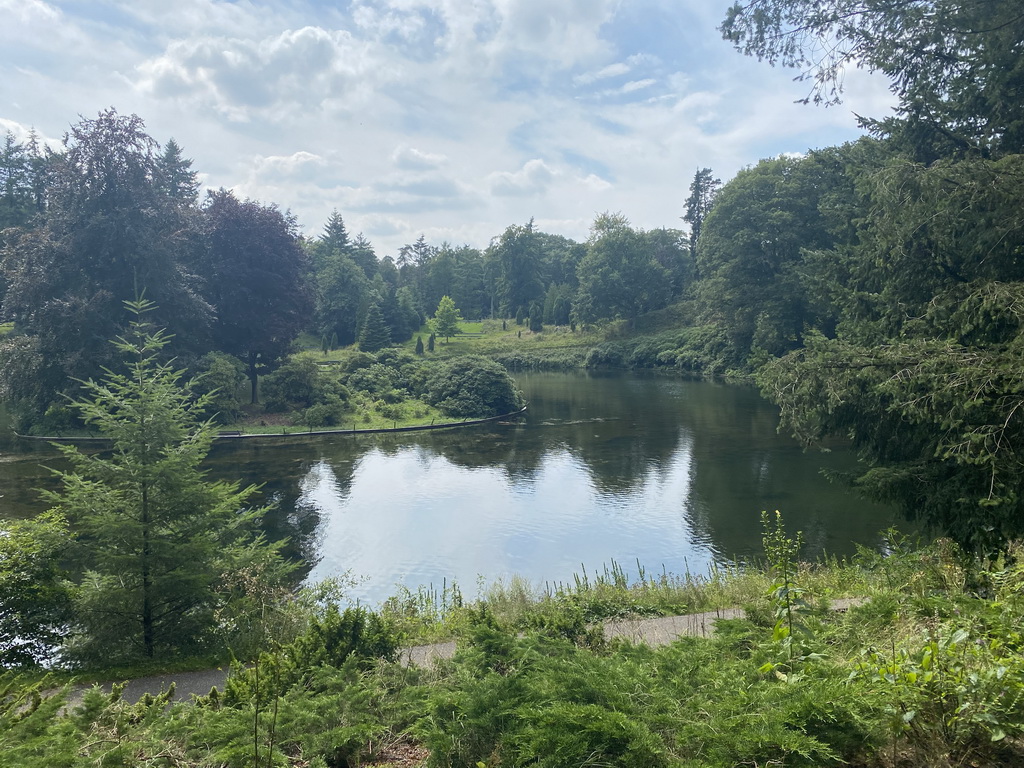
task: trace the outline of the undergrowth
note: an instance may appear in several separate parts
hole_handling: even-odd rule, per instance
[[[676,768],[751,766],[859,766],[863,768],[1001,766],[1024,764],[1024,640],[1021,618],[1024,601],[1024,548],[1015,544],[993,560],[975,561],[945,541],[919,549],[892,538],[887,555],[863,550],[854,561],[814,565],[799,562],[798,538],[771,516],[766,519],[766,566],[721,569],[702,576],[643,573],[632,579],[616,564],[564,584],[535,586],[517,579],[480,587],[471,600],[454,584],[397,595],[377,612],[320,601],[296,635],[271,643],[249,666],[237,665],[226,689],[189,703],[170,704],[168,695],[131,703],[95,689],[66,714],[62,695],[42,696],[48,682],[5,677],[0,692],[0,766],[204,766],[336,768],[385,764],[398,746],[407,745],[430,768],[446,766],[660,766]],[[714,637],[686,637],[659,649],[604,639],[598,625],[603,618],[707,610],[745,605],[748,618],[718,621]],[[428,669],[404,666],[395,650],[412,639],[445,634],[458,638],[457,655]],[[829,600],[846,594],[861,597],[846,613],[828,610]]]

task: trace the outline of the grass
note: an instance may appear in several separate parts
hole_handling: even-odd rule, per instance
[[[384,602],[381,612],[395,622],[404,640],[411,644],[444,641],[463,634],[474,615],[484,609],[503,626],[516,630],[538,626],[572,608],[588,623],[620,618],[680,615],[757,605],[771,589],[772,581],[765,568],[734,565],[717,566],[705,574],[651,573],[638,564],[638,576],[632,581],[620,565],[613,562],[594,574],[584,570],[568,583],[533,584],[519,576],[476,585],[476,598],[468,599],[460,585],[454,582],[424,586],[414,590],[404,589]],[[797,579],[811,593],[827,600],[868,595],[880,589],[876,578],[854,563],[834,559],[825,563],[801,563]]]
[[[435,352],[425,354],[429,357],[446,357],[467,354],[490,355],[515,351],[528,352],[546,350],[590,347],[604,340],[604,330],[580,331],[574,332],[567,326],[546,326],[541,332],[533,333],[526,324],[518,326],[511,320],[506,320],[506,329],[502,331],[502,321],[488,319],[474,323],[460,323],[462,332],[483,335],[469,337],[457,335],[446,341],[442,338],[435,339]],[[416,337],[421,336],[425,343],[431,332],[429,326],[425,325],[401,346],[408,351],[414,351]]]

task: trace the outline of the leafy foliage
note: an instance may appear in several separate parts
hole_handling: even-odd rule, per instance
[[[245,364],[251,387],[251,402],[258,402],[257,384],[259,375],[272,369],[289,349],[296,336],[308,323],[312,310],[312,297],[308,283],[309,262],[298,242],[295,221],[272,205],[265,206],[251,200],[240,201],[228,190],[210,192],[204,210],[211,231],[208,277],[210,295],[218,311],[213,330],[216,348],[240,358]]]
[[[367,311],[359,335],[359,346],[360,350],[373,353],[385,348],[391,344],[391,332],[383,317],[380,307],[377,303],[372,303]]]
[[[444,336],[447,342],[450,337],[459,333],[459,324],[462,320],[460,312],[452,299],[448,296],[442,296],[431,321],[431,331],[436,336]]]
[[[23,521],[6,521],[0,525],[0,667],[30,666],[51,660],[54,656],[69,617],[71,594],[59,563],[68,545],[70,538],[65,519],[53,513],[44,513],[35,519]]]
[[[932,155],[991,151],[1020,152],[1024,147],[1024,123],[1015,105],[1023,66],[1014,48],[1024,36],[1024,16],[1014,3],[966,0],[918,0],[888,4],[857,0],[751,0],[734,3],[721,27],[724,37],[745,53],[802,70],[800,76],[814,83],[808,100],[835,104],[841,96],[844,68],[861,65],[885,73],[899,99],[903,138]]]
[[[0,387],[4,398],[31,421],[74,389],[74,380],[98,376],[115,361],[107,341],[125,330],[121,302],[143,290],[159,305],[158,320],[179,330],[178,347],[200,347],[213,310],[201,292],[197,274],[199,246],[198,222],[185,202],[168,196],[165,171],[154,140],[145,133],[143,121],[137,116],[120,116],[112,108],[74,125],[64,139],[64,151],[48,159],[45,180],[45,213],[33,221],[34,227],[13,231],[3,245],[3,271],[8,284],[3,300],[3,316],[16,322],[17,335],[3,342]]]
[[[511,413],[521,407],[521,398],[508,371],[499,364],[482,357],[467,355],[437,365],[429,374],[424,387],[424,398],[447,414],[458,417],[485,417]]]

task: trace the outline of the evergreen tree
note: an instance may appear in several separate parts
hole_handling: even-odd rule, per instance
[[[196,205],[199,189],[199,184],[196,172],[191,169],[192,161],[183,157],[181,148],[172,137],[166,144],[162,155],[156,157],[157,179],[157,184],[169,198],[183,206],[192,207]]]
[[[328,251],[336,251],[342,253],[349,254],[352,249],[346,227],[340,213],[334,208],[329,219],[324,228],[320,241],[322,246]]]
[[[430,352],[434,352],[435,348],[436,339],[435,335],[432,331],[428,337],[428,341],[427,350]]]
[[[360,333],[358,342],[360,350],[367,352],[376,352],[390,345],[392,341],[390,330],[388,326],[378,303],[374,302],[368,308]]]
[[[544,291],[542,243],[531,219],[525,226],[509,226],[489,250],[489,257],[496,271],[495,290],[500,310],[503,314],[511,312],[511,308],[528,306],[534,301],[543,299]]]
[[[529,318],[529,328],[531,332],[537,333],[543,331],[542,318],[543,314],[540,305],[534,304],[531,308]]]
[[[153,305],[138,299],[126,304],[135,317],[129,334],[114,343],[127,362],[126,373],[109,372],[101,382],[88,381],[83,388],[88,397],[73,404],[86,423],[99,429],[114,444],[111,453],[84,452],[73,446],[58,446],[72,469],[58,473],[62,488],[45,494],[54,511],[68,517],[79,537],[71,553],[84,572],[74,598],[73,650],[79,656],[109,661],[204,649],[209,645],[218,610],[224,610],[228,596],[223,576],[245,568],[279,580],[286,572],[276,548],[249,533],[259,511],[246,508],[256,487],[206,480],[201,466],[214,436],[212,425],[200,418],[208,397],[194,398],[189,383],[181,384],[181,372],[157,360],[170,336],[149,326],[142,317]]]
[[[433,331],[437,336],[444,336],[447,342],[451,336],[459,333],[459,324],[462,320],[460,313],[453,300],[447,296],[443,296],[440,301],[431,323]]]
[[[416,339],[415,350],[415,354],[422,356],[424,353],[424,346],[423,342],[422,337],[418,335]]]
[[[691,258],[697,260],[697,243],[702,230],[703,223],[711,209],[715,198],[722,184],[721,180],[713,177],[710,167],[697,170],[689,188],[690,194],[686,201],[686,209],[682,218],[690,225],[689,245]]]

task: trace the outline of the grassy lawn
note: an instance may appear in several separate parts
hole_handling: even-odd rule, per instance
[[[486,356],[490,354],[517,351],[523,352],[593,346],[605,340],[604,331],[572,332],[568,326],[545,326],[541,332],[535,333],[529,330],[527,325],[518,326],[512,321],[506,321],[506,329],[502,330],[502,320],[484,320],[472,323],[460,323],[460,331],[473,336],[453,336],[448,342],[443,338],[436,338],[434,353],[426,353],[426,357],[445,357],[468,354],[478,354]],[[408,351],[414,351],[417,335],[423,338],[425,346],[432,329],[425,324],[411,339],[401,346]]]

